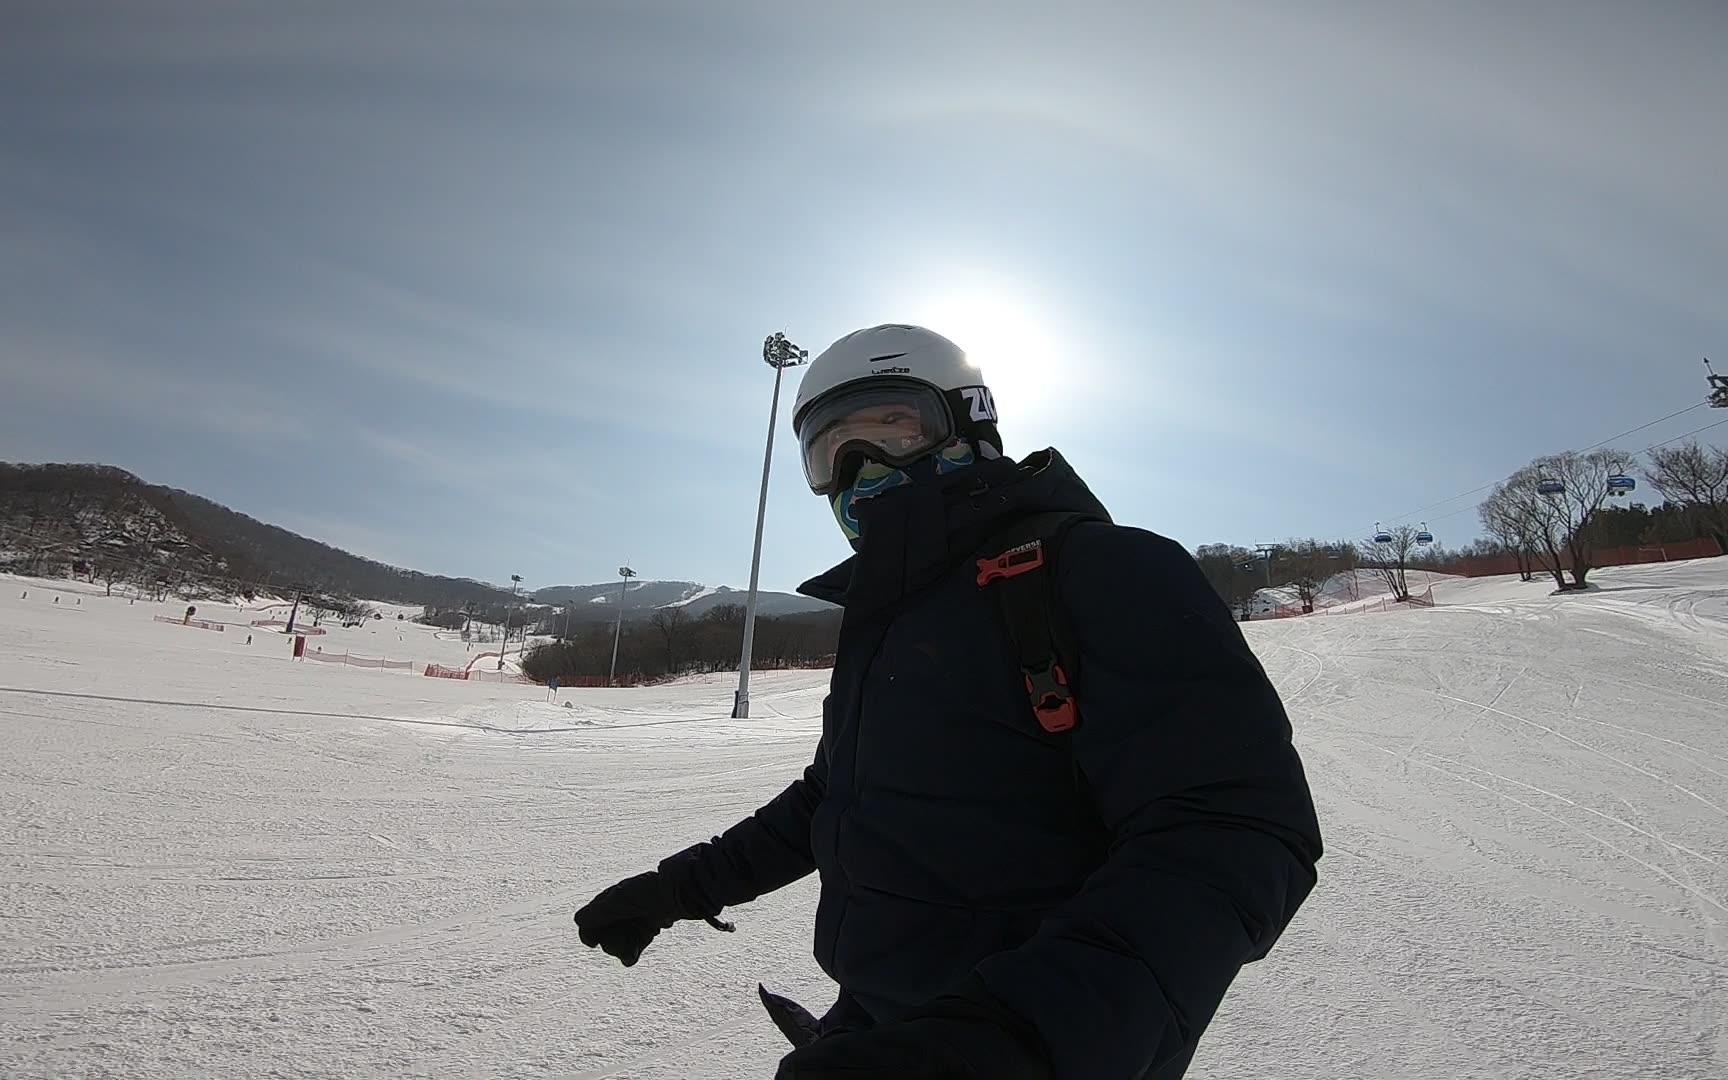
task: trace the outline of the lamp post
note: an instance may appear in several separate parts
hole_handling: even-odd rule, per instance
[[[510,609],[506,608],[500,642],[500,649],[497,666],[497,671],[502,671],[504,666],[504,655],[507,648],[509,633],[508,621],[510,617]],[[512,582],[512,607],[515,600],[519,586],[522,579],[520,575],[512,574],[510,578]]]
[[[621,566],[618,571],[622,580],[617,618],[615,628],[615,637],[608,683],[609,687],[615,684],[616,669],[624,610],[628,585],[630,579],[637,575],[635,571],[628,566]]]
[[[750,580],[747,598],[740,666],[739,685],[735,695],[734,718],[749,718],[749,679],[753,655],[753,644],[762,546],[778,404],[784,373],[787,368],[799,366],[808,361],[808,352],[791,343],[782,332],[776,332],[765,339],[762,360],[775,369],[775,377],[760,493]]]

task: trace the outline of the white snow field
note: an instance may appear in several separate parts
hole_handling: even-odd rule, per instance
[[[809,957],[813,881],[733,912],[737,934],[684,925],[667,932],[631,971],[578,944],[569,912],[599,888],[737,820],[796,776],[814,749],[825,672],[759,676],[756,721],[729,720],[730,677],[652,689],[566,692],[567,710],[533,686],[464,683],[285,659],[286,643],[151,622],[184,606],[131,604],[67,582],[56,606],[42,584],[0,582],[0,1076],[548,1076],[552,1078],[768,1078],[784,1046],[753,998],[758,979],[819,1009],[831,991]],[[1287,700],[1329,841],[1318,889],[1271,957],[1239,978],[1189,1074],[1206,1078],[1727,1077],[1728,1065],[1728,559],[1601,571],[1598,592],[1550,598],[1547,585],[1498,578],[1437,584],[1438,608],[1254,623],[1246,631]],[[412,627],[401,646],[439,640]]]

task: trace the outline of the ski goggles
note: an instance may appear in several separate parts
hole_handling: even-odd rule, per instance
[[[812,492],[829,496],[849,486],[865,459],[900,468],[914,463],[950,442],[956,433],[951,411],[940,390],[914,380],[876,379],[818,401],[799,419],[798,428],[805,474]]]

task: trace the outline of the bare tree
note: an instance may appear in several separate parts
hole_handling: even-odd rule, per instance
[[[1537,517],[1525,500],[1525,494],[1508,481],[1496,486],[1490,495],[1479,507],[1479,517],[1484,528],[1502,549],[1514,554],[1522,581],[1533,581],[1533,566],[1540,528]],[[1529,492],[1528,497],[1534,500],[1535,492]]]
[[[1347,569],[1354,560],[1346,557],[1348,545],[1326,545],[1310,539],[1291,541],[1282,546],[1278,567],[1299,600],[1304,614],[1313,614],[1316,601],[1332,578]]]
[[[1619,463],[1626,459],[1626,455],[1606,450],[1597,450],[1586,454],[1570,452],[1537,460],[1535,464],[1551,478],[1556,478],[1564,484],[1564,491],[1557,496],[1547,496],[1554,508],[1562,543],[1569,557],[1572,583],[1568,588],[1581,590],[1586,587],[1586,576],[1593,567],[1593,532],[1589,527],[1594,517],[1609,501],[1609,478],[1620,473]]]
[[[1388,586],[1396,602],[1403,603],[1410,599],[1407,575],[1413,555],[1420,549],[1416,539],[1421,530],[1417,525],[1404,524],[1386,530],[1380,534],[1387,538],[1383,542],[1378,536],[1359,541],[1360,565],[1378,575]]]
[[[99,578],[105,583],[105,596],[111,597],[114,584],[124,579],[127,569],[124,561],[105,554],[97,557],[92,566],[92,580]]]
[[[1699,528],[1716,540],[1724,553],[1728,555],[1728,449],[1703,447],[1693,439],[1678,446],[1651,451],[1649,464],[1643,471],[1647,480],[1665,499],[1688,508]]]
[[[1537,560],[1554,579],[1559,591],[1585,589],[1588,572],[1593,568],[1594,532],[1589,526],[1609,500],[1609,478],[1618,474],[1626,455],[1605,449],[1586,453],[1568,452],[1535,460],[1498,485],[1480,509],[1486,527],[1504,529],[1511,542],[1533,550]],[[1569,569],[1572,579],[1569,583],[1565,575]]]
[[[1254,553],[1237,545],[1213,544],[1200,546],[1195,553],[1196,561],[1203,574],[1221,599],[1234,608],[1240,608],[1250,604],[1261,578],[1253,572],[1244,572],[1240,567],[1255,558]]]
[[[665,654],[665,671],[670,674],[677,673],[686,635],[688,613],[683,605],[658,608],[648,622],[660,634]]]

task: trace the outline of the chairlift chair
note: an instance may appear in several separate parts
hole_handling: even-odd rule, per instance
[[[1373,539],[1376,544],[1389,544],[1394,542],[1394,538],[1391,532],[1385,529],[1377,521],[1375,533]]]
[[[1537,494],[1544,496],[1556,496],[1563,495],[1566,489],[1564,482],[1556,478],[1540,478],[1537,485]]]
[[[1625,497],[1637,489],[1636,480],[1630,476],[1622,474],[1610,475],[1607,481],[1607,495],[1611,498]]]
[[[1434,543],[1434,535],[1428,530],[1425,521],[1415,536],[1415,543],[1419,546],[1428,546]]]
[[[1716,408],[1728,408],[1728,376],[1719,375],[1714,372],[1709,360],[1705,357],[1704,362],[1707,373],[1707,380],[1710,387],[1709,405]]]

